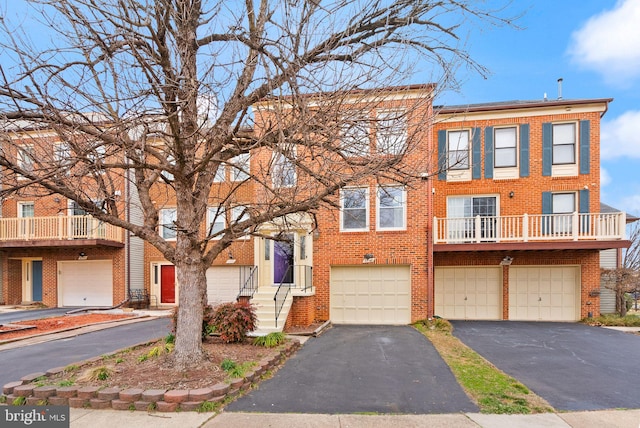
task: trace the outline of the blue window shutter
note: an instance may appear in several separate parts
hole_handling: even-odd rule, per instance
[[[493,127],[486,127],[484,131],[484,137],[485,147],[484,145],[485,153],[485,178],[493,178],[494,156]]]
[[[447,173],[446,168],[447,170],[447,149],[447,134],[446,130],[441,130],[437,132],[438,144],[438,180],[446,180]]]
[[[580,174],[589,174],[590,170],[590,120],[584,120],[580,122],[580,128],[579,147],[580,163],[579,170]]]
[[[584,189],[579,191],[579,210],[578,208],[579,213],[590,213],[589,205],[590,199],[589,201],[590,195],[588,189]],[[590,226],[589,216],[581,216],[580,221],[580,232],[584,233],[589,231],[589,224]]]
[[[542,176],[552,176],[552,123],[543,123],[542,128]]]
[[[589,213],[590,211],[589,207],[590,203],[589,197],[590,198],[589,190],[588,189],[584,189],[579,191],[579,213]]]
[[[529,141],[530,128],[529,124],[521,124],[520,127],[520,166],[519,164],[520,177],[528,177],[530,172],[529,161],[529,155],[530,151],[529,146]]]
[[[542,192],[542,215],[548,214],[546,215],[552,214],[552,192]],[[550,233],[551,229],[551,216],[542,218],[542,233],[546,234]]]
[[[480,179],[481,177],[481,128],[473,128],[472,145],[472,179]]]

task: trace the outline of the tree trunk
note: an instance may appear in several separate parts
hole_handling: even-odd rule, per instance
[[[202,348],[203,303],[206,297],[206,267],[199,259],[191,258],[191,260],[176,260],[177,280],[179,287],[179,304],[176,331],[175,346],[173,358],[177,367],[184,368],[198,364],[205,360],[206,356]]]
[[[616,288],[616,308],[621,317],[625,317],[627,313],[627,309],[624,289],[622,287],[618,286]]]

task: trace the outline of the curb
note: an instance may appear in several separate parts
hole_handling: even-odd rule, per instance
[[[271,357],[262,359],[253,372],[247,372],[244,377],[232,379],[229,383],[221,382],[207,388],[182,390],[151,389],[147,390],[127,388],[123,389],[115,387],[109,388],[68,386],[70,387],[42,386],[38,387],[34,381],[43,377],[49,377],[64,371],[64,367],[53,368],[45,372],[32,373],[22,377],[19,381],[4,384],[1,397],[6,405],[18,406],[21,404],[13,404],[16,399],[27,405],[67,405],[72,408],[81,408],[148,411],[155,410],[159,412],[197,411],[210,402],[212,406],[238,396],[262,380],[268,371],[279,366],[301,346],[300,341],[296,339],[291,340]],[[126,349],[153,343],[161,339],[156,339],[118,350],[104,355],[114,355]],[[103,357],[99,356],[73,364],[81,367]]]

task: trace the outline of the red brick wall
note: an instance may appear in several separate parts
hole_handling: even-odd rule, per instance
[[[310,325],[315,321],[314,317],[315,311],[315,296],[305,296],[297,297],[293,297],[293,303],[286,321],[285,330],[290,327],[295,326],[299,326],[306,327]]]
[[[17,249],[3,254],[3,269],[6,265],[8,274],[3,276],[3,295],[7,296],[6,304],[16,304],[22,302],[22,261],[13,258],[38,258],[42,260],[43,274],[43,303],[50,307],[56,307],[58,303],[58,262],[78,260],[78,253],[83,252],[88,256],[87,260],[111,260],[113,265],[112,275],[113,279],[113,295],[112,304],[118,304],[126,298],[125,270],[125,250],[121,248],[99,247],[69,247],[71,248],[53,249],[49,248],[37,249]]]
[[[467,128],[481,128],[482,162],[482,178],[461,182],[456,182],[434,179],[434,186],[436,190],[434,201],[434,215],[438,217],[446,217],[447,196],[464,195],[498,194],[500,198],[500,215],[542,214],[542,192],[557,191],[577,191],[588,188],[590,192],[590,212],[600,212],[600,113],[569,113],[519,118],[504,118],[488,120],[472,120],[456,122],[437,123],[434,127],[434,138],[437,138],[437,131]],[[567,177],[542,176],[542,124],[546,122],[573,121],[590,119],[590,173]],[[517,125],[525,123],[530,124],[530,177],[498,180],[484,178],[484,128],[488,126]],[[510,192],[514,193],[513,199],[508,196]]]
[[[581,268],[580,317],[585,318],[591,312],[593,316],[599,316],[600,301],[598,296],[589,296],[589,293],[599,291],[600,287],[600,255],[598,250],[564,250],[560,251],[537,251],[495,252],[490,253],[480,252],[462,252],[434,253],[434,266],[498,266],[503,258],[507,255],[514,257],[511,266],[546,266],[579,265]],[[503,270],[503,318],[508,320],[509,292],[509,267],[505,266]]]

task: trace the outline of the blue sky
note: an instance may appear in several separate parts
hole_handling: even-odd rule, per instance
[[[461,69],[457,76],[463,82],[458,92],[449,91],[439,95],[435,104],[461,104],[522,99],[542,99],[545,92],[551,100],[557,97],[557,79],[563,77],[562,98],[614,98],[602,122],[601,149],[601,201],[632,214],[640,215],[640,0],[515,0],[504,13],[509,14],[526,13],[516,22],[521,29],[509,27],[472,28],[466,44],[471,56],[492,71],[487,80]]]

